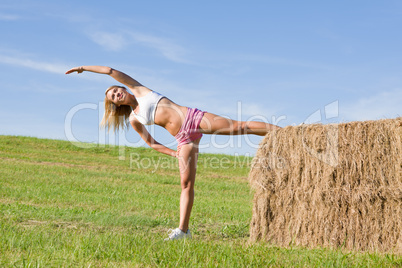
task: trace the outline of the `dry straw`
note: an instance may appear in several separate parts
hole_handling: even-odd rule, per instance
[[[402,253],[402,117],[396,119],[323,125],[319,124],[291,126],[269,134],[264,138],[254,160],[249,176],[250,183],[255,190],[253,213],[250,231],[252,241],[263,240],[282,246],[297,245],[311,247],[341,247],[352,250]]]

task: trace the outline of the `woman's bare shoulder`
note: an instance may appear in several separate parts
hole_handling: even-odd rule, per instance
[[[129,87],[130,91],[134,94],[135,97],[142,97],[146,95],[150,92],[152,91],[152,90],[144,86],[136,86],[134,87]]]

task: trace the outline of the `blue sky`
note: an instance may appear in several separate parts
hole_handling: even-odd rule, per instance
[[[107,65],[127,73],[145,85],[165,95],[177,103],[242,120],[263,120],[283,126],[317,122],[343,122],[401,117],[402,89],[402,1],[205,1],[192,3],[188,1],[32,1],[2,0],[0,4],[0,78],[1,82],[0,135],[19,135],[97,143],[125,144],[131,146],[143,146],[142,141],[134,130],[109,136],[97,127],[102,113],[103,91],[115,81],[109,77],[90,73],[66,76],[63,72],[72,67],[82,65]],[[254,155],[261,137],[219,137],[203,136],[201,152]],[[152,126],[150,130],[158,141],[175,149],[175,141],[166,131]]]

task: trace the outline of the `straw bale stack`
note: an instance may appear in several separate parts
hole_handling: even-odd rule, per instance
[[[282,246],[297,245],[311,247],[325,247],[336,248],[341,247],[352,250],[402,253],[402,117],[396,119],[323,125],[318,124],[295,126],[289,126],[278,131],[267,134],[260,144],[249,175],[250,183],[255,190],[250,236],[252,241],[262,240]]]

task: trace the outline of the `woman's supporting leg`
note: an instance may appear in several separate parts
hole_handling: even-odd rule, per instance
[[[238,121],[227,118],[210,113],[205,113],[200,125],[201,132],[207,134],[233,135],[252,134],[263,136],[268,132],[274,130],[279,129],[281,127],[267,123],[256,121]]]
[[[179,160],[180,175],[181,181],[181,187],[182,189],[180,199],[180,222],[179,227],[183,232],[187,232],[189,224],[190,216],[194,200],[194,186],[196,174],[196,169],[198,157],[198,147],[200,139],[199,139],[191,143],[183,145],[180,150],[178,158]]]

